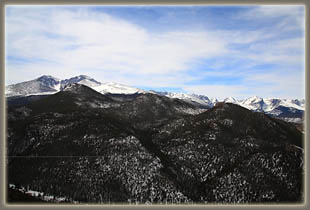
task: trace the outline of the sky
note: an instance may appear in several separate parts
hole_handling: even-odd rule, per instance
[[[7,85],[34,79],[44,75],[51,75],[60,79],[64,79],[83,74],[102,82],[114,82],[149,90],[193,93],[219,99],[230,97],[241,99],[253,96],[269,98],[305,98],[305,15],[304,6],[289,5],[223,6],[32,6],[6,6],[5,21],[5,81]]]

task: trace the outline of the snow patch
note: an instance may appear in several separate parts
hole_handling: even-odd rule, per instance
[[[141,93],[145,93],[145,91],[144,90],[132,87],[120,84],[111,82],[109,82],[97,86],[91,87],[98,92],[102,93],[103,94],[109,93],[116,94],[130,94]]]

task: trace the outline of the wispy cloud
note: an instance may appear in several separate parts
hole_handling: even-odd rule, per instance
[[[295,73],[290,75],[297,81],[303,76],[304,39],[302,21],[304,16],[302,7],[251,7],[236,14],[231,20],[240,23],[245,20],[250,24],[259,20],[260,25],[256,27],[230,28],[214,27],[210,28],[203,23],[212,21],[216,23],[216,16],[209,15],[208,19],[194,19],[190,16],[193,23],[180,27],[182,20],[177,20],[179,24],[174,24],[172,15],[176,17],[180,14],[195,14],[196,8],[191,6],[190,12],[184,13],[188,8],[171,8],[172,14],[161,15],[152,26],[152,16],[147,18],[148,27],[122,15],[131,12],[130,7],[126,10],[122,9],[118,14],[109,14],[108,9],[103,11],[87,7],[25,7],[11,6],[6,9],[6,83],[18,82],[34,78],[43,74],[51,74],[60,78],[65,78],[79,74],[87,74],[101,81],[113,81],[136,86],[155,88],[165,87],[176,88],[181,88],[185,91],[208,95],[229,96],[242,97],[242,94],[269,95],[272,90],[282,89],[285,97],[303,97],[302,91],[297,90],[303,88],[303,84],[296,84],[294,90],[299,93],[294,93],[282,83],[266,77],[264,79],[275,85],[273,89],[260,79],[267,72],[256,67],[268,64],[274,65],[274,69],[269,69],[273,75],[282,74],[278,69],[290,69]],[[215,81],[211,84],[195,85],[195,81],[202,80],[213,74],[228,80]],[[162,31],[149,29],[157,26],[160,22],[170,26]],[[240,84],[233,85],[229,82],[230,77],[239,77]],[[266,23],[270,19],[275,21],[277,29],[273,29]],[[250,91],[249,81],[256,84],[261,84],[261,90],[253,87]],[[154,7],[147,7],[165,14],[170,8],[164,10]],[[290,28],[292,22],[295,22],[294,28]],[[194,17],[199,18],[199,14]]]
[[[31,16],[18,15],[12,18],[8,17],[8,30],[7,37],[21,35],[8,42],[8,54],[23,58],[39,58],[53,62],[58,63],[62,69],[58,74],[65,69],[73,69],[76,71],[86,71],[83,69],[100,69],[110,71],[131,72],[145,74],[151,73],[158,74],[172,72],[183,71],[187,69],[191,62],[200,57],[210,57],[218,55],[226,51],[222,43],[214,37],[209,36],[206,32],[173,31],[168,33],[160,34],[152,34],[140,27],[123,20],[116,19],[108,15],[100,13],[90,13],[84,10],[77,12],[62,11],[52,11],[50,17],[32,20]],[[41,26],[46,19],[50,26],[47,28]]]

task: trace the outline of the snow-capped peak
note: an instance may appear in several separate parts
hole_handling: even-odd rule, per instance
[[[191,103],[197,103],[206,106],[213,107],[214,105],[214,103],[206,96],[193,94],[179,93],[166,92],[162,92],[150,91],[156,94],[162,95],[171,98],[175,98],[179,99],[184,100]]]
[[[69,84],[68,84],[64,86],[62,91],[70,91],[77,88],[81,86],[80,84],[76,83],[71,83]]]
[[[57,78],[50,75],[44,75],[38,78],[37,79],[37,80],[41,81],[50,80],[59,81],[61,80]]]
[[[215,105],[217,102],[218,104],[218,100],[215,98],[210,98],[211,102],[211,103]]]
[[[112,82],[105,82],[107,83],[103,83],[100,85],[92,87],[92,88],[98,92],[102,93],[103,94],[107,93],[118,94],[130,94],[141,93],[145,93],[145,91],[141,89],[132,87],[125,85]]]
[[[67,79],[61,81],[60,90],[62,90],[65,86],[69,84],[76,83],[85,85],[89,87],[93,87],[101,85],[101,83],[88,76],[84,75],[81,75],[77,76]]]
[[[225,98],[224,101],[226,103],[237,103],[237,100],[236,99],[232,97],[227,97],[229,98]]]
[[[5,93],[7,97],[14,96],[38,95],[51,94],[57,92],[57,91],[54,87],[58,85],[60,81],[59,79],[49,75],[44,75],[40,77],[33,80],[23,82],[6,86],[6,90]]]
[[[81,79],[86,79],[91,80],[92,78],[86,75],[80,75],[76,77],[80,79],[83,80]]]
[[[262,101],[263,99],[262,98],[257,96],[252,96],[254,97],[251,97],[245,100],[244,101],[245,104],[257,103]]]

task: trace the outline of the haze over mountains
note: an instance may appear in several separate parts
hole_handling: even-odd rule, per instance
[[[15,98],[18,97],[22,97],[34,95],[40,95],[53,94],[63,90],[66,85],[76,83],[85,85],[103,94],[123,94],[127,95],[134,94],[141,94],[152,93],[172,98],[176,98],[195,104],[211,108],[220,100],[213,98],[211,99],[206,96],[202,95],[178,93],[151,91],[147,91],[137,88],[131,87],[124,85],[110,82],[102,83],[86,75],[81,75],[63,80],[50,76],[45,75],[33,80],[6,86],[6,96]],[[256,96],[241,100],[237,100],[231,97],[225,99],[222,101],[236,104],[256,112],[263,112],[271,116],[285,120],[285,121],[301,123],[303,121],[303,117],[305,106],[305,99],[290,99],[268,98],[263,98]]]

